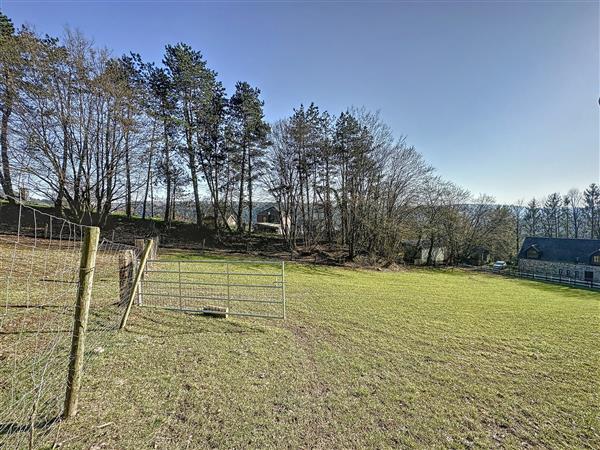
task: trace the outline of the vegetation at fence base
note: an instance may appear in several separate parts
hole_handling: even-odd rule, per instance
[[[369,271],[289,264],[287,270],[288,321],[237,319],[217,321],[197,315],[134,308],[128,327],[84,375],[80,414],[62,425],[56,441],[66,448],[101,446],[121,448],[298,447],[326,448],[373,447],[496,447],[597,448],[600,444],[598,411],[600,407],[599,375],[600,301],[596,292],[458,270]]]

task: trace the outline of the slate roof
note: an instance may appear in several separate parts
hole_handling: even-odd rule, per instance
[[[524,241],[518,256],[520,258],[526,258],[526,252],[532,246],[536,248],[541,254],[538,260],[545,261],[589,264],[592,255],[600,250],[600,240],[586,239],[547,238],[537,237],[526,237]]]

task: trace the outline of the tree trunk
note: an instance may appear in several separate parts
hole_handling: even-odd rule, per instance
[[[251,223],[252,225],[253,203],[253,197],[252,174],[252,165],[250,155],[248,155],[248,200],[249,220],[248,233],[250,234],[252,231]],[[280,213],[281,215],[281,210]]]
[[[173,186],[172,193],[171,208],[170,206],[171,214],[171,221],[175,221],[176,215],[175,216],[176,211],[175,206],[176,193],[177,187],[177,183],[175,182]]]
[[[126,132],[124,149],[125,155],[125,165],[126,187],[126,200],[125,198],[126,206],[126,216],[129,220],[132,215],[132,195],[131,176],[130,159],[129,136],[129,131]]]
[[[151,218],[154,218],[154,200],[153,181],[153,177],[151,172],[150,174],[150,210]]]
[[[2,163],[2,171],[0,171],[0,181],[5,194],[7,195],[10,203],[14,203],[14,192],[12,187],[12,183],[10,171],[10,164],[8,152],[8,128],[9,118],[11,114],[11,102],[8,98],[2,111],[1,127],[0,132],[0,147]]]
[[[169,145],[167,124],[165,120],[164,125],[165,161],[166,192],[165,208],[164,215],[164,221],[167,226],[170,222],[170,214],[171,192],[171,187],[172,182],[171,177],[170,158],[169,151]]]
[[[147,171],[146,183],[144,195],[143,206],[142,215],[142,219],[146,218],[148,196],[151,182],[151,169],[152,155],[150,152],[150,154]]]
[[[193,136],[191,126],[191,116],[188,110],[187,101],[184,107],[186,124],[186,128],[185,133],[187,149],[188,160],[193,190],[196,221],[197,226],[201,225],[202,218],[198,182],[198,171],[195,150],[193,146]]]
[[[142,216],[142,220],[146,218],[147,206],[147,202],[149,191],[151,188],[152,171],[151,173],[152,166],[155,132],[157,122],[153,121],[152,131],[149,150],[147,171],[146,182],[144,196]],[[153,207],[150,212],[153,216]]]
[[[237,222],[238,232],[243,233],[242,224],[243,207],[244,193],[245,176],[246,154],[247,152],[245,142],[242,147],[242,159],[240,169],[239,197],[238,202]]]
[[[215,167],[214,189],[213,196],[213,203],[214,201],[213,210],[214,208],[213,215],[213,222],[215,231],[219,237],[218,217],[220,213],[219,199],[219,195],[218,176],[217,170]]]
[[[429,246],[427,258],[426,265],[431,266],[432,264],[432,256],[434,245],[434,237],[433,234],[430,238],[430,244]]]
[[[191,177],[193,189],[195,209],[196,219],[196,225],[200,227],[202,220],[201,207],[199,194],[198,179],[197,169],[196,165],[195,156],[191,157],[190,165]]]
[[[63,202],[65,186],[65,180],[66,176],[67,166],[69,151],[69,138],[68,136],[69,132],[67,128],[66,124],[63,124],[63,152],[62,165],[60,171],[58,175],[58,189],[57,196],[55,202],[55,211],[58,216],[62,216],[63,212]]]
[[[326,193],[325,204],[326,226],[327,230],[326,231],[328,244],[331,245],[333,244],[333,223],[331,201],[331,190],[330,177],[329,158],[327,158],[325,162],[325,181],[326,185],[325,187]]]

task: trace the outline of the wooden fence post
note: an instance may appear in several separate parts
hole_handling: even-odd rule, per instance
[[[286,310],[286,306],[285,285],[285,263],[286,262],[282,261],[281,274],[282,295],[283,309],[283,319],[285,320],[287,315]]]
[[[142,253],[145,246],[145,240],[136,238],[134,241],[134,244],[137,250],[138,249]]]
[[[89,314],[89,309],[93,284],[93,278],[100,231],[97,227],[85,228],[84,240],[82,244],[79,275],[79,283],[75,308],[74,324],[70,354],[66,394],[63,417],[68,418],[74,416],[77,412],[79,394],[84,353],[85,336]]]
[[[139,287],[140,282],[149,256],[153,246],[153,240],[147,240],[146,244],[141,257],[140,262],[133,284],[128,300],[126,309],[122,318],[119,329],[122,330],[126,325],[133,303],[136,293]]]
[[[156,259],[157,257],[159,245],[160,237],[159,235],[149,238],[149,239],[153,241],[153,246],[152,251],[150,255],[150,259]],[[133,241],[135,242],[135,246],[141,253],[145,247],[146,240],[137,238]]]
[[[157,259],[159,246],[160,242],[160,236],[158,235],[152,238],[151,238],[153,242],[153,246],[151,254],[151,259]]]
[[[119,254],[119,290],[120,294],[119,305],[126,305],[129,297],[131,288],[132,288],[135,269],[135,253],[131,250],[127,250]]]

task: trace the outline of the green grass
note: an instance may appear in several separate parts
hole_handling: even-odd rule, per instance
[[[436,271],[376,272],[287,264],[288,321],[213,318],[134,307],[127,331],[119,334],[100,356],[93,358],[84,376],[79,416],[61,424],[53,440],[66,448],[285,448],[468,448],[511,447],[600,448],[599,391],[600,294],[593,292],[456,270]]]

